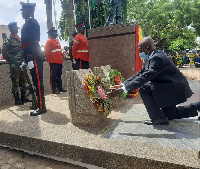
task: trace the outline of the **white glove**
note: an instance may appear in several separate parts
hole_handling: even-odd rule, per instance
[[[31,62],[28,62],[28,68],[31,69],[34,67],[33,61],[29,61]]]
[[[74,58],[73,60],[73,64],[76,64],[76,62]]]
[[[20,67],[23,71],[23,68],[26,64],[24,61],[20,66]]]

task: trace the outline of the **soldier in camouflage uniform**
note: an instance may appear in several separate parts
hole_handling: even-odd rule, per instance
[[[110,3],[111,7],[110,5],[109,16],[108,21],[106,23],[107,26],[112,25],[113,25],[113,19],[115,14],[116,16],[116,24],[121,24],[122,8],[122,0],[110,0]]]
[[[25,102],[30,101],[28,100],[30,99],[26,98],[26,94],[25,87],[26,87],[25,82],[25,77],[23,72],[20,67],[23,61],[21,45],[21,41],[18,35],[17,36],[18,30],[17,24],[16,22],[12,22],[8,24],[8,26],[11,33],[9,38],[4,39],[2,53],[4,57],[8,62],[10,66],[10,76],[12,83],[12,92],[14,96],[15,100],[15,105],[21,105]],[[20,100],[19,93],[21,90],[21,98]]]

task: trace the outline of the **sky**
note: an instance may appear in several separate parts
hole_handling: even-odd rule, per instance
[[[21,15],[21,10],[20,12],[21,6],[20,1],[23,2],[27,2],[27,0],[0,0],[0,25],[8,25],[9,22],[17,22],[19,28],[23,28],[22,27],[25,22]],[[46,10],[46,5],[44,4],[44,0],[29,0],[29,3],[36,3],[35,14],[35,18],[38,22],[40,25],[40,30],[41,34],[40,41],[40,45],[44,45],[45,43],[48,39],[47,31],[47,26],[46,21],[47,23]],[[57,15],[56,20],[58,24],[60,17],[62,10],[60,2],[60,0],[54,0],[55,2],[55,8]],[[68,46],[68,42],[60,41],[62,47],[67,46]],[[54,7],[53,9],[53,17],[52,15],[53,25],[55,26]],[[21,36],[21,29],[19,29],[19,36]]]

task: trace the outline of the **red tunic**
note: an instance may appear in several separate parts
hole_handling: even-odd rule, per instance
[[[82,60],[90,62],[89,61],[89,47],[87,38],[82,34],[80,33],[74,38],[72,50],[72,54],[74,59],[78,59],[80,58]]]
[[[55,51],[53,50],[60,49],[61,49],[61,45],[60,45],[59,41],[54,38],[50,38],[46,43],[44,49],[45,56],[47,61],[50,63],[62,64],[63,62],[63,56],[62,51]]]

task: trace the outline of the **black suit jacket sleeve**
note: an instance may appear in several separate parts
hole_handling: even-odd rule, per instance
[[[130,78],[126,81],[125,82],[125,87],[128,92],[131,92],[137,89],[141,86],[149,81],[153,80],[153,79],[164,71],[163,66],[163,62],[161,58],[154,56],[151,60],[147,61],[146,65],[144,65],[143,69],[135,75]],[[145,70],[145,67],[149,67],[147,68]]]

